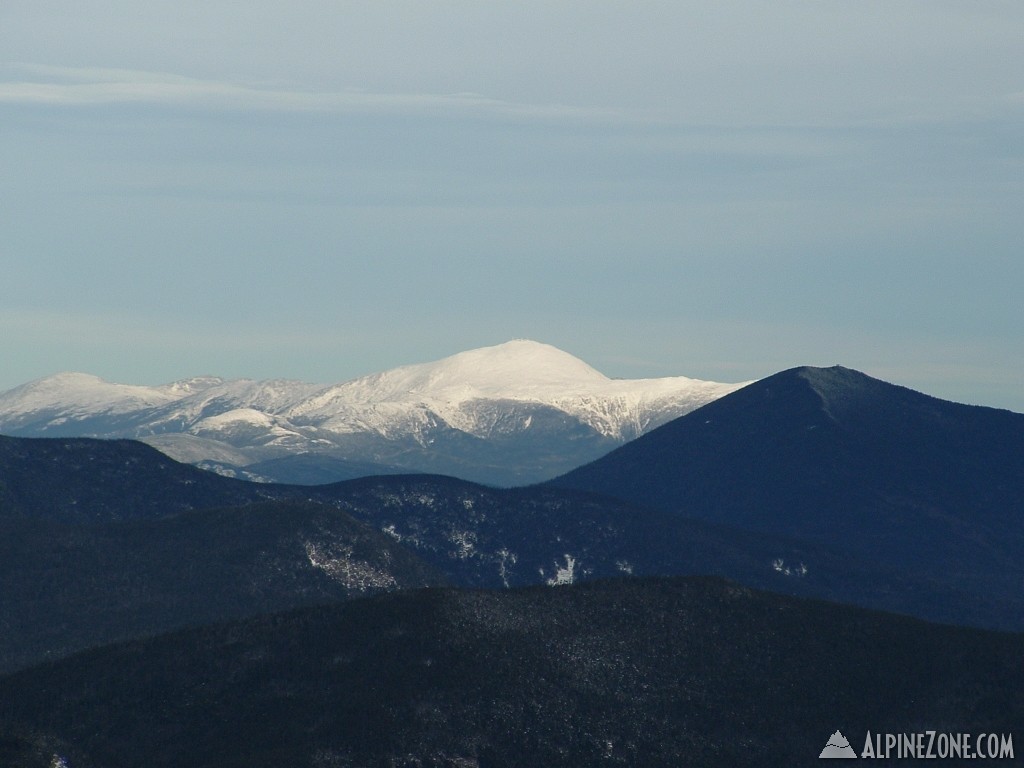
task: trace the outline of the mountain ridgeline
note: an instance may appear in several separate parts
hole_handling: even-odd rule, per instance
[[[768,377],[668,424],[550,483],[553,487],[583,489],[695,519],[818,544],[868,562],[882,563],[963,590],[992,605],[994,625],[1021,628],[1022,609],[1020,583],[1024,583],[1024,415],[1002,410],[951,403],[877,380],[847,368],[796,368]]]
[[[28,383],[0,395],[0,433],[29,437],[89,437],[142,439],[176,459],[248,479],[293,483],[338,481],[368,474],[420,472],[451,475],[496,485],[519,485],[548,479],[599,456],[642,433],[741,386],[677,377],[635,380],[610,379],[577,358],[549,345],[518,340],[462,353],[434,362],[405,366],[331,386],[284,380],[256,381],[198,377],[156,387],[114,384],[86,374],[64,373]]]
[[[274,498],[255,484],[220,476],[173,460],[145,444],[128,440],[63,439],[25,439],[0,436],[0,521],[16,519],[62,521],[76,524],[131,519],[151,519],[199,508],[228,507]]]

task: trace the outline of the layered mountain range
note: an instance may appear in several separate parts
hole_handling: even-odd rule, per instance
[[[547,483],[504,489],[430,474],[388,474],[316,486],[247,481],[189,467],[138,441],[0,436],[0,764],[26,767],[115,768],[139,765],[443,766],[461,768],[513,765],[794,765],[815,759],[837,728],[859,747],[866,731],[1011,734],[1020,721],[1021,648],[1024,608],[1024,414],[942,401],[842,367],[789,369],[721,396],[657,427],[653,416],[637,438]],[[174,384],[161,395],[120,387],[124,409],[101,411],[108,393],[20,421],[18,429],[81,430],[189,401],[203,402],[221,385],[203,381]],[[393,402],[409,391],[451,392],[445,425],[485,453],[496,445],[451,426],[488,392],[473,371],[499,371],[471,362],[383,375]],[[312,388],[302,400],[309,414],[337,408],[328,390]],[[253,383],[251,402],[271,403],[281,391]],[[442,431],[420,448],[451,447]],[[46,386],[19,395],[43,404]],[[541,408],[540,383],[524,408]],[[509,359],[500,346],[479,355]],[[198,435],[172,432],[163,436],[196,441]]]
[[[946,402],[839,367],[793,369],[756,382],[662,426],[597,460],[544,485],[500,490],[441,475],[385,475],[317,486],[253,483],[184,465],[139,442],[126,440],[0,438],[0,623],[8,629],[0,640],[0,670],[124,636],[130,626],[153,633],[220,616],[234,617],[387,588],[436,582],[481,589],[571,583],[589,579],[652,575],[719,575],[759,588],[885,609],[952,623],[1021,630],[1024,622],[1024,415]],[[324,576],[374,573],[374,583]],[[325,506],[320,515],[295,504]]]
[[[525,484],[554,477],[742,386],[678,377],[631,380],[609,378],[582,361],[549,345],[523,339],[458,354],[435,362],[406,366],[330,386],[283,380],[259,381],[199,377],[153,387],[109,383],[85,373],[65,373],[34,381],[0,394],[0,434],[32,437],[81,436],[142,439],[177,460],[250,479],[281,482],[322,483],[366,475],[413,471],[446,474],[497,485]]]
[[[177,463],[140,442],[74,438],[35,439],[0,437],[0,656],[0,673],[97,645],[201,623],[429,584],[494,589],[534,585],[565,586],[594,579],[679,574],[715,574],[774,591],[827,598],[986,626],[1000,625],[986,601],[939,582],[876,564],[865,565],[839,552],[778,536],[716,525],[586,492],[548,487],[497,489],[443,476],[389,475],[315,487],[245,482]]]

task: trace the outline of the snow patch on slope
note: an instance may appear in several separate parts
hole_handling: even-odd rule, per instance
[[[397,585],[397,581],[393,575],[353,556],[353,546],[340,544],[327,545],[306,541],[304,547],[310,565],[349,589],[361,592],[392,589]]]

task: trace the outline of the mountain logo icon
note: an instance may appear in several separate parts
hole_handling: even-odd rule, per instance
[[[857,756],[855,752],[841,732],[837,730],[832,735],[824,748],[819,755],[819,758],[856,758]]]

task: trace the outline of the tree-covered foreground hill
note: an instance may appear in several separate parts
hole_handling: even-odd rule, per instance
[[[0,679],[0,765],[41,768],[60,758],[71,768],[220,768],[360,766],[787,766],[813,764],[834,731],[840,730],[860,752],[867,732],[888,732],[1013,733],[1024,720],[1024,636],[944,626],[866,610],[757,592],[715,578],[631,579],[497,592],[432,589],[392,594],[192,630],[96,650]]]

